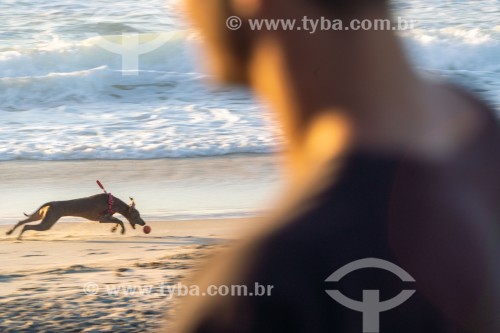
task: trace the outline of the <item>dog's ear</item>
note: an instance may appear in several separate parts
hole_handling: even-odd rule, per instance
[[[130,207],[133,208],[135,208],[135,202],[133,198],[131,197],[129,197],[131,201]]]

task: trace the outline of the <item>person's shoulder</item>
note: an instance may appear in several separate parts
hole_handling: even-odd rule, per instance
[[[460,85],[448,83],[447,86],[450,90],[455,92],[462,100],[462,102],[468,103],[470,108],[479,120],[479,137],[483,138],[488,135],[500,135],[500,124],[498,116],[498,112],[488,99],[483,96],[473,92],[466,88]]]
[[[374,248],[383,242],[384,227],[376,221],[383,222],[371,209],[359,209],[360,203],[355,200],[340,198],[338,203],[332,202],[333,196],[330,191],[323,197],[317,197],[298,204],[307,208],[291,207],[292,213],[276,217],[267,221],[268,227],[240,242],[236,248],[230,249],[219,260],[225,267],[217,272],[230,271],[237,275],[236,281],[245,283],[260,280],[308,279],[307,274],[295,274],[299,272],[310,272],[309,279],[315,274],[323,274],[321,267],[328,264],[333,267],[342,263],[346,254],[343,249],[351,248],[350,257],[362,256],[368,245]]]

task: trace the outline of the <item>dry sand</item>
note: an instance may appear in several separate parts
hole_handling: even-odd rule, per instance
[[[147,236],[140,230],[133,230],[127,225],[127,235],[111,234],[110,226],[92,222],[66,223],[60,222],[47,232],[26,232],[24,241],[17,241],[14,236],[6,237],[5,233],[10,226],[0,226],[0,332],[154,332],[162,323],[166,311],[175,306],[175,298],[170,300],[169,288],[182,282],[184,277],[196,268],[198,262],[211,253],[213,249],[229,243],[255,224],[256,219],[227,219],[223,220],[210,220],[163,222],[148,223],[153,231]]]

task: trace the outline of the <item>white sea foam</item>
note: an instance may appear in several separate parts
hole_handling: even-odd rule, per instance
[[[409,55],[420,68],[426,71],[431,71],[468,87],[485,98],[491,104],[500,110],[500,63],[499,59],[500,49],[500,33],[489,33],[476,29],[454,28],[448,27],[443,29],[429,30],[418,29],[404,34],[404,39]]]
[[[104,50],[95,45],[99,38],[113,39],[109,36],[88,38],[80,43],[63,44],[58,48],[22,52],[11,50],[0,53],[0,97],[1,103],[0,120],[2,124],[0,131],[0,160],[25,159],[49,160],[86,159],[146,159],[172,157],[209,156],[236,153],[267,153],[276,149],[279,143],[278,132],[272,125],[268,114],[252,100],[246,92],[217,90],[208,91],[205,85],[206,74],[200,73],[194,64],[190,35],[184,32],[174,32],[168,42],[156,51],[141,57],[140,76],[122,76],[120,57]]]

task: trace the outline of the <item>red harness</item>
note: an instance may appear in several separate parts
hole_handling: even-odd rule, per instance
[[[105,188],[104,187],[98,179],[96,182],[99,187],[103,190],[105,194],[108,194],[108,210],[103,213],[103,215],[107,215],[112,216],[116,212],[113,210],[114,198],[111,193],[106,192]]]
[[[112,215],[115,213],[113,209],[114,199],[114,198],[110,192],[108,195],[108,209],[107,214],[111,216]]]
[[[105,215],[111,216],[115,214],[115,211],[113,210],[114,198],[111,193],[107,193],[108,195],[108,209],[100,214]]]

